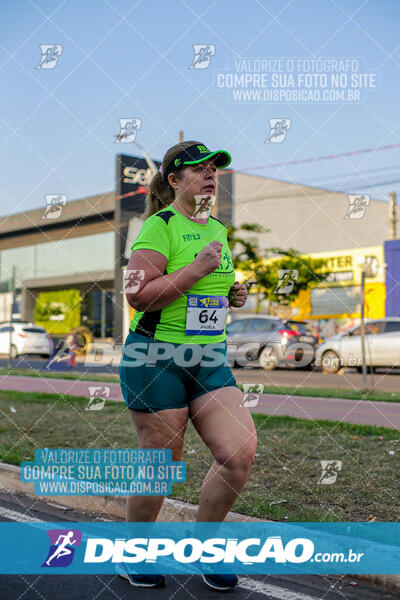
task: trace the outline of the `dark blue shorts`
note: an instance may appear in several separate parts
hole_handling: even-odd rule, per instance
[[[232,386],[238,387],[227,361],[227,353],[226,342],[205,344],[178,344],[151,339],[135,332],[130,331],[122,350],[120,369],[120,380],[122,392],[128,408],[150,413],[168,409],[187,407],[191,401],[202,395],[220,388]]]

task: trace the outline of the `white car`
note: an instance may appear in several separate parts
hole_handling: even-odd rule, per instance
[[[388,317],[384,319],[368,320],[365,325],[365,344],[366,364],[371,372],[376,367],[382,367],[391,368],[400,366],[400,318]],[[330,337],[317,347],[315,361],[315,365],[322,368],[325,373],[335,373],[342,367],[354,367],[361,373],[362,360],[360,326],[356,326],[346,332]]]
[[[16,358],[22,354],[38,354],[47,359],[53,353],[53,343],[50,336],[44,328],[27,322],[13,322],[12,324],[4,322],[0,324],[0,354],[4,354],[8,355],[10,350],[10,329],[12,326],[11,339],[11,357]]]

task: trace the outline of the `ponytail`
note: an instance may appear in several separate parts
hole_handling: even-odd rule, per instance
[[[143,216],[143,220],[148,218],[160,210],[168,206],[173,202],[175,197],[174,190],[167,181],[163,180],[162,172],[165,173],[168,166],[173,159],[185,149],[195,144],[199,144],[201,142],[191,141],[186,141],[175,145],[168,150],[165,154],[162,162],[161,171],[157,172],[149,184],[149,192],[146,198],[146,207]],[[183,169],[180,169],[174,172],[178,180],[180,178]]]
[[[149,192],[146,198],[146,208],[142,218],[146,219],[160,210],[171,204],[174,199],[174,192],[172,187],[163,178],[161,172],[157,172],[151,181],[149,188]]]

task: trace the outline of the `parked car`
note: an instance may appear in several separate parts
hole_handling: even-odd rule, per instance
[[[389,318],[367,321],[365,325],[365,342],[366,364],[371,371],[376,367],[400,367],[400,318],[391,317]],[[333,336],[325,340],[316,350],[315,365],[321,367],[324,372],[335,373],[342,367],[355,367],[360,373],[362,369],[362,360],[360,326],[352,328],[346,332]]]
[[[279,366],[287,366],[288,355],[287,350],[292,344],[300,342],[303,333],[293,328],[291,324],[297,322],[285,320],[276,317],[260,315],[254,315],[250,317],[237,319],[228,324],[226,328],[228,353],[228,361],[231,366],[249,366],[260,367],[266,370],[272,370]]]
[[[16,358],[22,354],[38,354],[44,358],[48,358],[52,354],[53,348],[53,344],[50,336],[44,328],[31,323],[18,321],[20,322],[6,323],[0,323],[0,354],[9,354],[10,350],[10,330],[12,327],[11,338],[11,357]]]

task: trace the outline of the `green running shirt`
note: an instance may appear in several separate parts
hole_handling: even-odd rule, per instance
[[[131,330],[154,339],[167,342],[193,344],[219,343],[226,339],[225,324],[221,334],[213,335],[198,334],[194,335],[186,335],[186,317],[189,293],[208,296],[217,296],[227,298],[229,291],[235,280],[235,273],[232,261],[232,256],[227,241],[227,231],[225,225],[217,219],[211,216],[205,224],[196,223],[187,218],[170,205],[150,217],[143,224],[139,234],[131,247],[132,251],[139,249],[150,249],[161,253],[168,259],[165,274],[169,274],[193,262],[197,254],[212,241],[218,241],[223,244],[221,252],[221,264],[214,272],[197,281],[193,287],[167,306],[157,311],[145,312],[136,312],[130,324]]]

